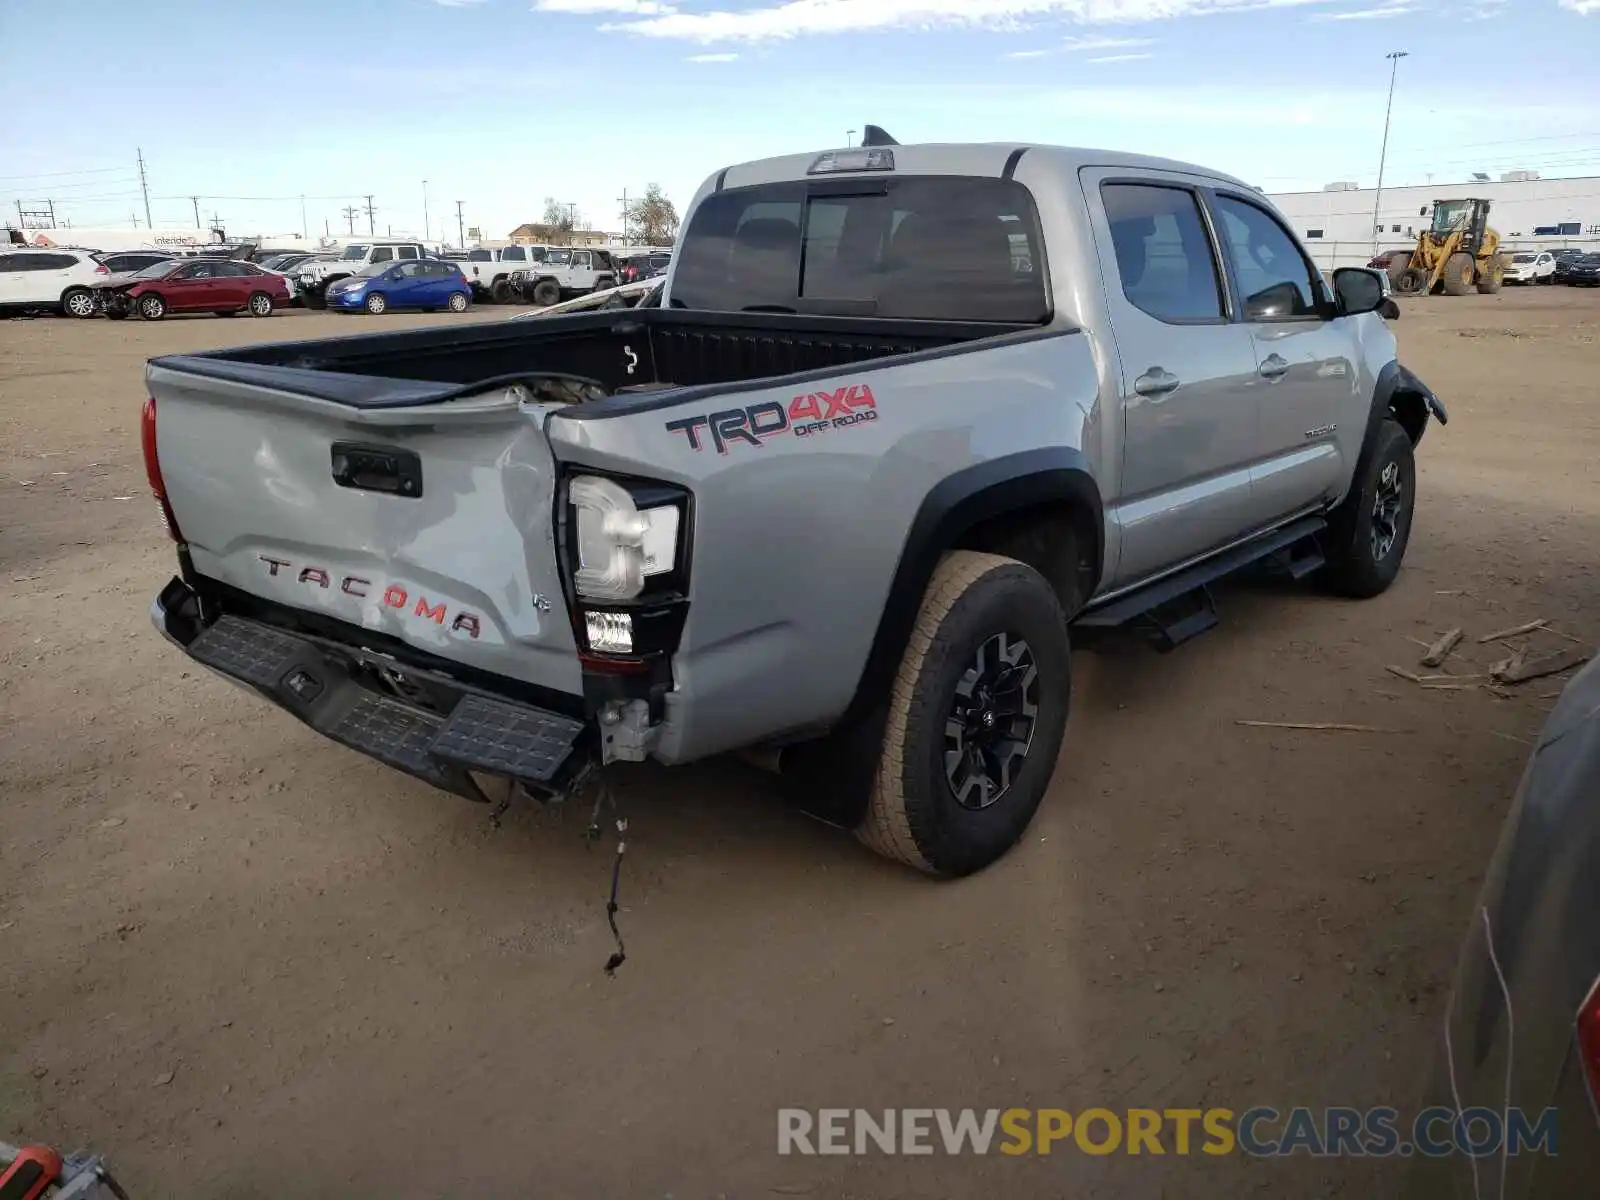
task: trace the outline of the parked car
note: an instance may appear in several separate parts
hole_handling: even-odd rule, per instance
[[[664,275],[670,266],[671,253],[659,251],[637,252],[624,251],[613,256],[616,265],[618,282],[628,283]]]
[[[1480,1196],[1482,1200],[1557,1200],[1594,1195],[1600,1166],[1600,943],[1594,932],[1594,914],[1600,907],[1600,713],[1600,659],[1572,678],[1549,715],[1522,777],[1465,931],[1449,1001],[1435,1040],[1435,1069],[1424,1102],[1449,1112],[1476,1109],[1509,1124],[1508,1110],[1519,1110],[1530,1126],[1554,1108],[1555,1153],[1505,1152],[1498,1146],[1487,1159],[1458,1154],[1414,1161],[1411,1200]],[[1435,1137],[1446,1143],[1455,1130],[1441,1119]]]
[[[270,255],[258,262],[259,267],[281,273],[285,273],[297,266],[317,256],[316,252],[304,251],[296,251]]]
[[[1568,261],[1563,281],[1570,286],[1593,287],[1600,286],[1600,253],[1588,253]]]
[[[169,253],[154,251],[135,251],[100,254],[96,256],[98,260],[112,275],[130,274],[161,262],[172,262],[175,256]]]
[[[345,245],[335,258],[309,260],[299,265],[293,272],[297,292],[309,308],[323,307],[325,294],[330,284],[354,274],[366,266],[396,261],[416,260],[429,257],[426,248],[420,243],[400,241],[375,241]]]
[[[1552,252],[1556,262],[1555,279],[1557,283],[1564,283],[1566,279],[1566,274],[1572,263],[1584,256],[1584,251],[1573,248],[1565,248]]]
[[[1501,257],[1505,260],[1504,282],[1533,285],[1555,283],[1556,262],[1554,255],[1547,251],[1534,252],[1519,252]]]
[[[116,320],[132,315],[155,321],[170,313],[211,312],[222,316],[244,311],[255,317],[270,317],[276,309],[288,306],[290,297],[286,279],[249,263],[235,260],[201,258],[157,263],[131,275],[113,277],[99,281],[93,289],[94,310]]]
[[[546,247],[543,251],[540,261],[511,275],[513,289],[526,301],[543,306],[555,304],[567,297],[583,295],[615,286],[618,281],[617,269],[609,250],[590,248]]]
[[[330,737],[443,788],[483,800],[474,771],[564,796],[598,764],[653,759],[670,764],[761,746],[873,850],[935,875],[964,876],[998,859],[1027,829],[1057,765],[1071,689],[1069,637],[1146,636],[1168,649],[1217,624],[1211,582],[1262,561],[1353,598],[1384,593],[1402,568],[1419,481],[1413,450],[1444,406],[1397,358],[1378,274],[1358,266],[1323,276],[1272,202],[1246,183],[1202,167],[1120,153],[1000,144],[888,146],[874,128],[868,146],[733,165],[708,178],[690,207],[661,307],[313,341],[157,359],[147,369],[143,433],[148,475],[183,565],[152,606],[155,626],[185,651]]]
[[[78,318],[94,316],[92,286],[112,273],[89,250],[52,247],[48,249],[30,249],[0,254],[0,315],[36,310],[50,310]]]
[[[391,309],[407,309],[465,311],[471,304],[471,289],[458,264],[436,259],[420,259],[413,261],[368,264],[354,275],[338,280],[328,287],[325,299],[329,310],[348,311],[362,310],[375,315]]]
[[[1410,248],[1382,251],[1367,263],[1368,268],[1382,270],[1387,272],[1393,269],[1403,268],[1410,259],[1413,252]]]

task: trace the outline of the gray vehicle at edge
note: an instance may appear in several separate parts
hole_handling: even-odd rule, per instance
[[[1118,153],[1018,145],[899,145],[875,129],[869,146],[734,165],[707,180],[691,204],[660,307],[344,338],[153,359],[143,428],[150,475],[179,551],[181,572],[154,603],[156,627],[194,656],[337,740],[455,792],[482,799],[479,776],[513,777],[536,794],[565,794],[595,760],[689,761],[736,749],[776,750],[819,810],[883,853],[935,874],[962,875],[992,862],[1020,837],[1044,794],[1063,738],[1070,691],[1069,624],[1081,640],[1132,627],[1167,649],[1214,623],[1207,582],[1263,560],[1356,597],[1381,593],[1400,569],[1416,492],[1413,449],[1442,405],[1396,358],[1380,279],[1361,268],[1321,275],[1270,203],[1245,184],[1196,166]]]

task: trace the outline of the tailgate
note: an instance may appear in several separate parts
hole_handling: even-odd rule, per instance
[[[553,532],[556,468],[543,429],[548,406],[522,403],[523,391],[502,387],[475,397],[402,409],[359,409],[285,390],[208,377],[154,364],[148,370],[149,393],[156,401],[157,452],[168,499],[198,574],[262,598],[391,636],[435,655],[547,688],[581,694],[581,671],[562,589]]]

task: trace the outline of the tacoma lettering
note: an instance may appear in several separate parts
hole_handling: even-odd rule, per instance
[[[408,616],[428,621],[475,640],[481,636],[482,620],[478,614],[466,611],[451,611],[448,602],[430,603],[425,596],[416,593],[414,605],[408,588],[400,583],[385,586],[379,602],[384,606],[404,612],[410,607]],[[368,578],[352,575],[337,576],[323,566],[304,564],[296,569],[293,561],[262,554],[258,556],[270,577],[293,578],[297,584],[325,590],[332,588],[336,578],[338,593],[358,601],[367,598],[373,582]],[[543,597],[535,597],[534,602],[540,611],[549,611],[550,603]]]

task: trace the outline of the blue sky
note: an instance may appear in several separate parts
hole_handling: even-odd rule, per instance
[[[1403,49],[1386,181],[1423,183],[1524,167],[1552,176],[1600,173],[1600,0],[274,0],[169,0],[144,6],[93,0],[0,0],[0,204],[49,198],[79,226],[144,221],[133,161],[143,147],[157,226],[192,225],[191,193],[235,233],[299,231],[301,192],[312,233],[344,226],[338,210],[372,192],[379,228],[422,232],[425,178],[434,236],[462,199],[467,222],[496,237],[540,215],[546,195],[576,204],[586,224],[617,229],[620,195],[657,181],[682,209],[703,177],[734,161],[842,144],[865,121],[883,125],[902,141],[1030,141],[1120,148],[1206,162],[1276,192],[1375,177],[1391,49]]]

